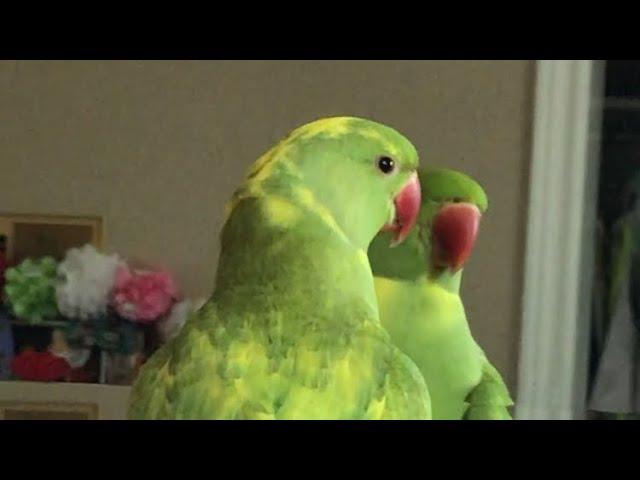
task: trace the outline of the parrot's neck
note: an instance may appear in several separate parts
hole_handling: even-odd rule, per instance
[[[351,305],[357,305],[360,312],[366,312],[364,316],[378,322],[378,312],[372,274],[365,251],[353,245],[323,221],[305,212],[299,215],[293,210],[286,213],[282,210],[277,217],[265,216],[265,198],[250,198],[237,205],[226,223],[222,233],[222,243],[215,289],[212,299],[219,305],[231,302],[237,310],[239,301],[252,311],[270,310],[298,311],[303,315],[320,319],[330,317],[335,312],[347,309]]]
[[[432,268],[429,274],[429,279],[424,278],[420,281],[435,283],[451,293],[458,295],[459,294],[462,277],[462,269],[454,273],[450,270],[439,270]]]

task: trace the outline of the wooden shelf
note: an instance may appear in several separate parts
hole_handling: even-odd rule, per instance
[[[130,386],[72,383],[56,383],[13,381],[0,381],[0,419],[19,419],[24,418],[49,419],[78,419],[121,420],[126,419],[127,404],[131,389]]]
[[[38,322],[29,322],[24,320],[14,319],[12,318],[10,321],[11,325],[15,326],[26,327],[39,327],[58,328],[62,328],[66,327],[71,324],[70,321],[62,320],[45,319]]]

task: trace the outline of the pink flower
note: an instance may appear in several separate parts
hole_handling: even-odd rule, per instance
[[[148,323],[152,322],[168,312],[175,300],[177,293],[176,287],[169,273],[165,271],[130,270],[125,266],[120,266],[117,271],[111,303],[118,314],[124,318],[141,323]]]

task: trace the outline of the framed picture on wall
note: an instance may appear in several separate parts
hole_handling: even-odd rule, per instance
[[[16,264],[28,257],[36,258],[48,255],[61,260],[68,249],[88,244],[92,245],[98,249],[102,248],[102,219],[98,217],[8,214],[0,214],[0,235],[6,236],[6,254],[11,264]]]

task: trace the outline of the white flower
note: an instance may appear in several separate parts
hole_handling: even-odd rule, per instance
[[[110,293],[115,281],[115,273],[118,266],[123,263],[116,255],[106,255],[99,252],[92,246],[88,244],[80,248],[73,248],[67,251],[65,258],[58,266],[58,281],[56,287],[56,298],[59,310],[65,317],[77,319],[86,320],[105,313]]]

